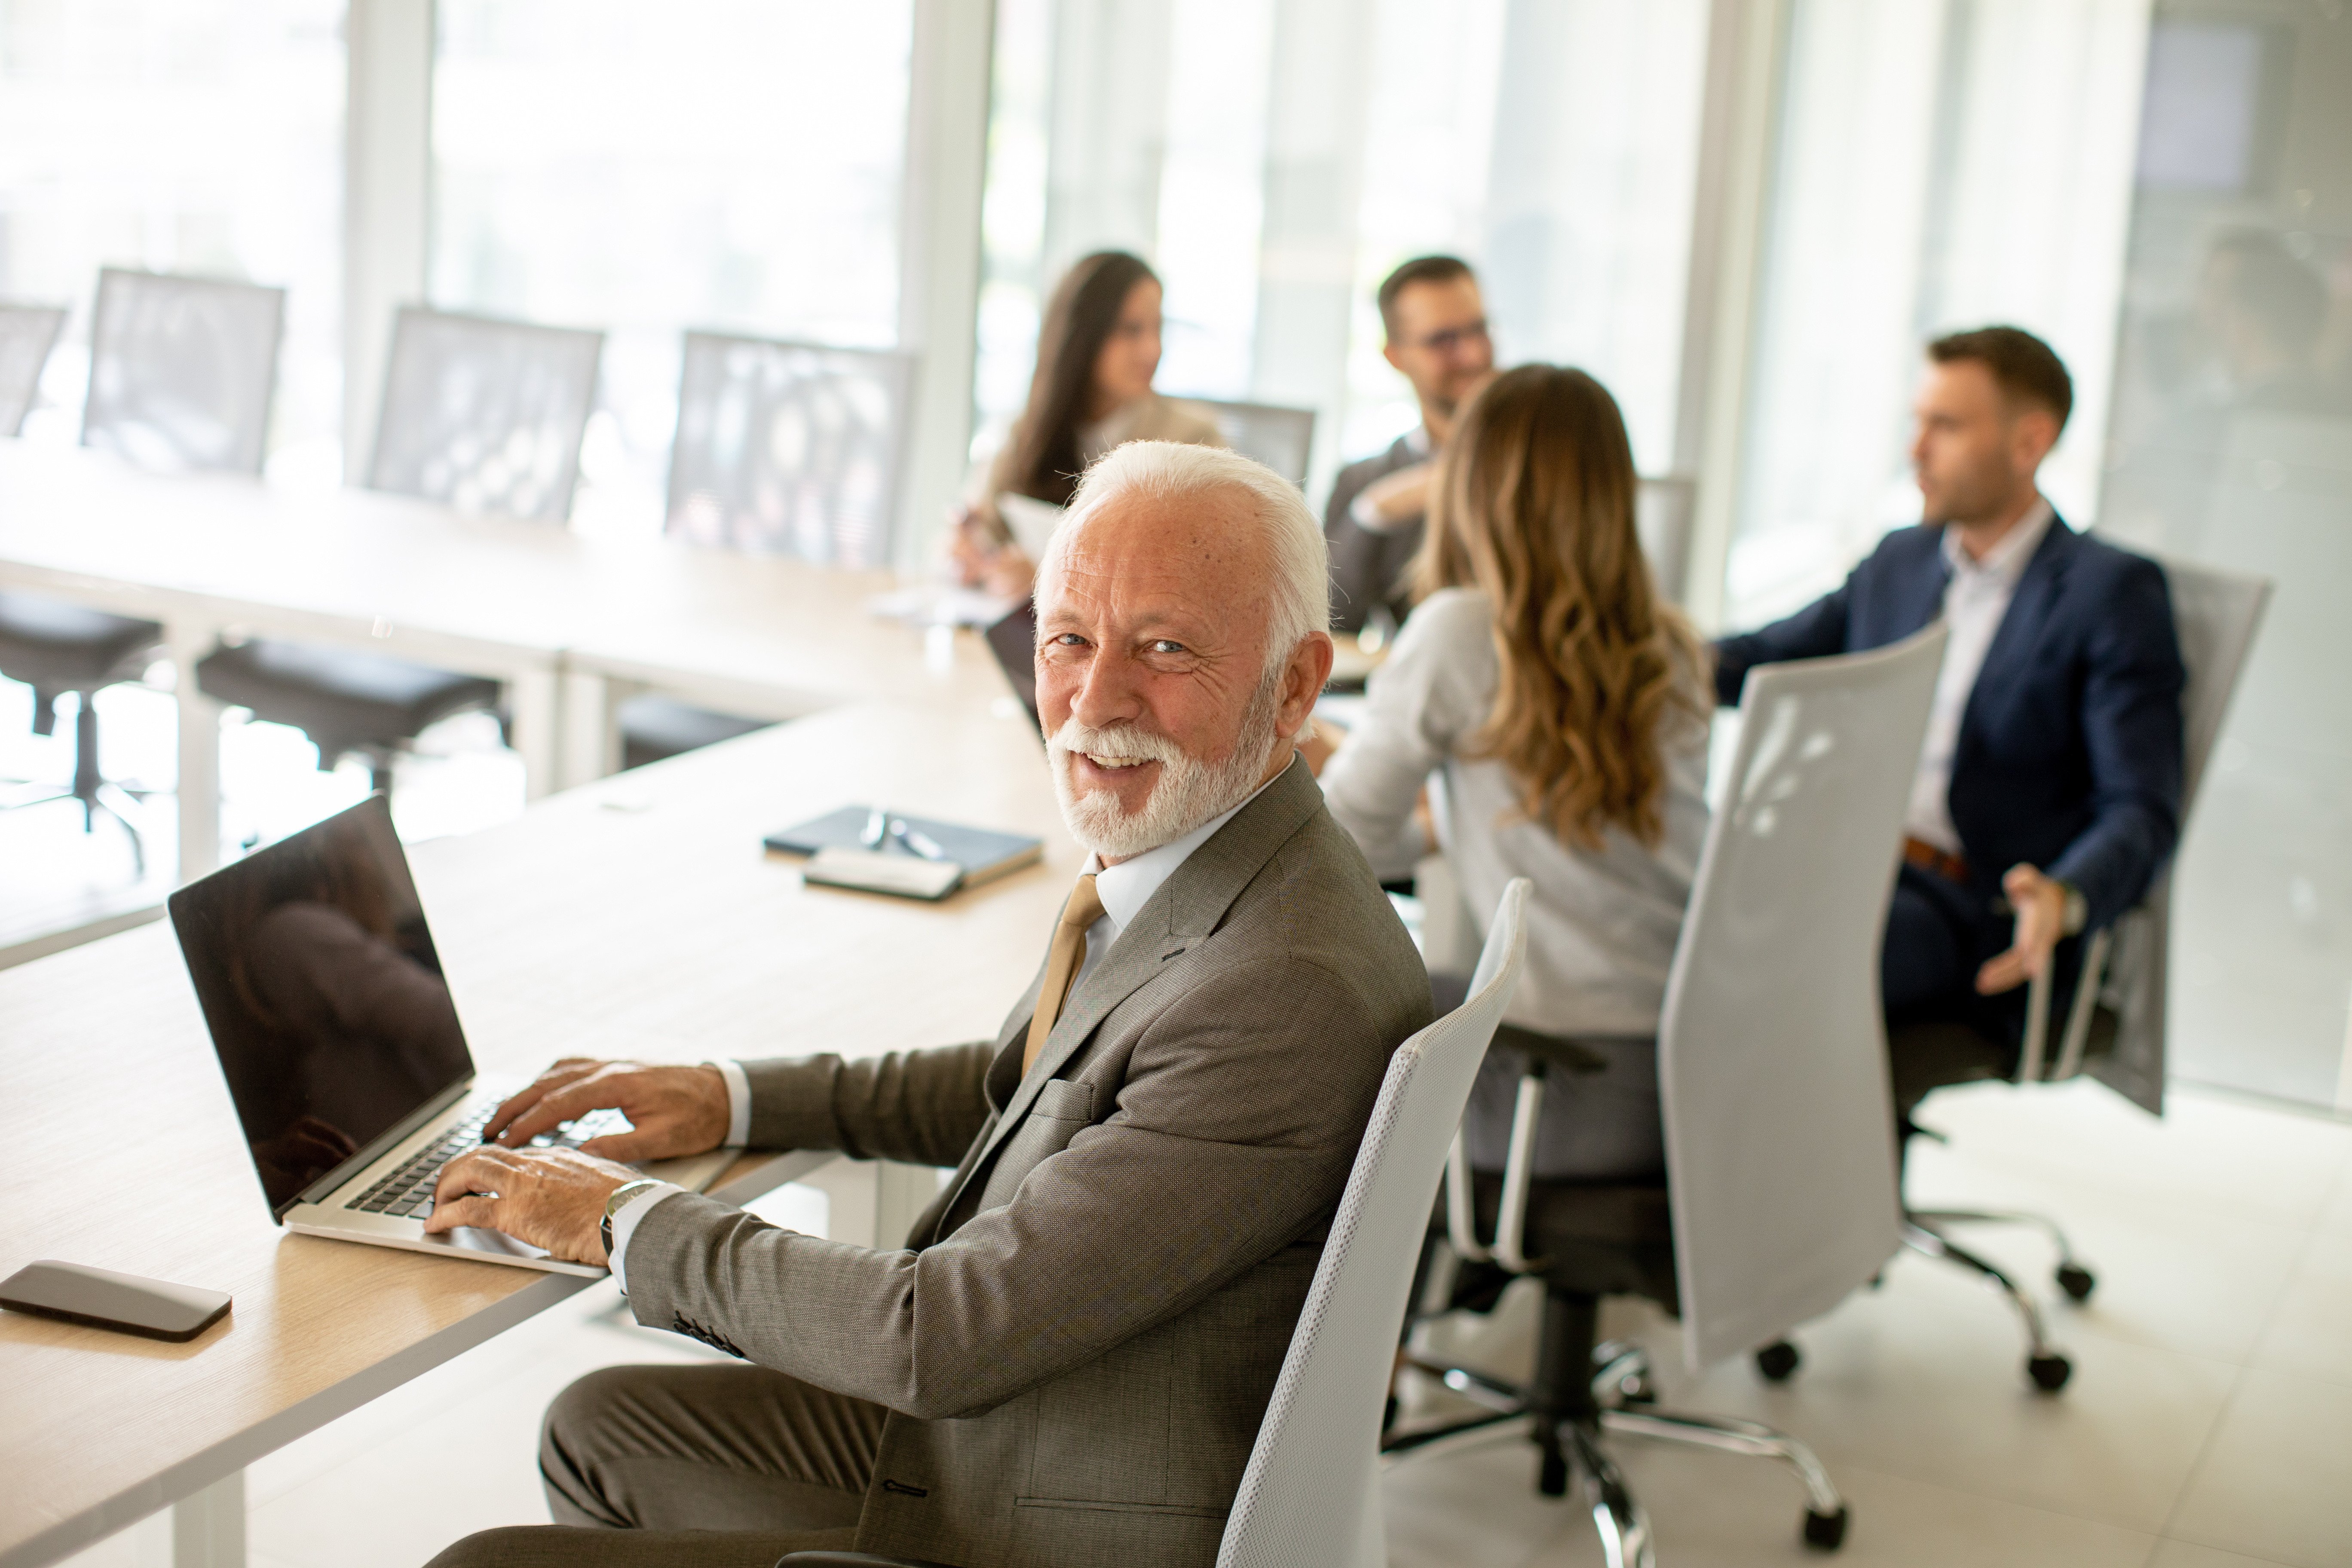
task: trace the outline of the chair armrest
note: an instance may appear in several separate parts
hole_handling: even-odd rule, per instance
[[[1525,1224],[1532,1177],[1534,1146],[1549,1066],[1544,1055],[1529,1052],[1520,1079],[1498,1205],[1496,1239],[1491,1248],[1477,1240],[1470,1178],[1464,1142],[1458,1131],[1451,1148],[1444,1173],[1447,1224],[1450,1243],[1457,1256],[1475,1263],[1494,1262],[1514,1274],[1528,1274],[1540,1268],[1543,1262],[1524,1257]]]
[[[952,1568],[929,1560],[918,1560],[850,1551],[821,1549],[789,1553],[778,1560],[775,1568]]]

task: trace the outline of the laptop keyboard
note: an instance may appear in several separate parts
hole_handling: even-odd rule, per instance
[[[482,1130],[497,1107],[493,1102],[449,1128],[439,1139],[421,1149],[345,1206],[353,1211],[381,1214],[394,1217],[423,1217],[431,1211],[435,1188],[441,1167],[457,1155],[481,1143]],[[573,1147],[594,1138],[630,1130],[631,1125],[618,1110],[599,1110],[560,1126],[551,1133],[542,1133],[531,1141],[530,1148]]]

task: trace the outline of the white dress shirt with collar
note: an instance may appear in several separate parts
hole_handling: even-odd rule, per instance
[[[1948,634],[1905,827],[1909,836],[1956,856],[1964,851],[1949,813],[1948,798],[1958,731],[1974,685],[2024,571],[2055,518],[2048,500],[2038,499],[2032,509],[1979,561],[1963,547],[1958,529],[1947,524],[1941,543],[1950,572],[1942,608]]]
[[[1073,991],[1099,963],[1121,932],[1181,864],[1273,781],[1268,778],[1241,802],[1179,838],[1109,868],[1101,867],[1098,857],[1090,853],[1082,872],[1096,876],[1096,891],[1106,910],[1088,931],[1086,958],[1071,983]],[[637,1223],[661,1201],[686,1189],[665,1183],[639,1194],[613,1216],[610,1270],[624,1295],[626,1291],[624,1258]],[[748,1141],[751,1108],[748,1079],[739,1063],[729,1060],[711,1063],[726,1079],[730,1107],[729,1146],[742,1147]]]

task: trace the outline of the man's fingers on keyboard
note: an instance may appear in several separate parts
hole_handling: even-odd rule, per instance
[[[519,1147],[537,1136],[598,1107],[601,1100],[611,1099],[609,1091],[600,1091],[592,1079],[586,1079],[550,1091],[527,1109],[501,1131],[497,1142],[509,1147]]]
[[[521,1089],[500,1103],[484,1128],[483,1142],[490,1142],[514,1121],[551,1093],[572,1085],[596,1073],[604,1065],[595,1058],[564,1058],[551,1064]]]

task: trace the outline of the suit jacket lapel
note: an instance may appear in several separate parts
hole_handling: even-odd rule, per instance
[[[1050,1079],[1113,1010],[1173,960],[1209,936],[1233,901],[1277,849],[1322,805],[1321,790],[1303,759],[1295,759],[1287,769],[1181,865],[1125,928],[1101,963],[1072,990],[1035,1065],[1021,1080],[962,1185],[979,1178],[989,1159],[1029,1110],[1046,1080]],[[1025,1018],[1003,1048],[1018,1049]]]
[[[1964,747],[1979,728],[1986,692],[2011,689],[2013,674],[2031,664],[2043,626],[2061,590],[2065,571],[2080,538],[2055,514],[2021,574],[1964,707],[1958,743]]]

